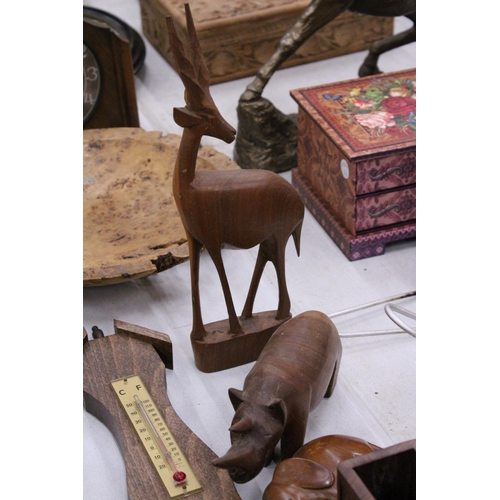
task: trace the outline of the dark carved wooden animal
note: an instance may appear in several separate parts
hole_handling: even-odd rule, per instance
[[[373,43],[367,56],[359,70],[359,76],[365,76],[380,73],[377,65],[379,56],[383,53],[416,40],[416,0],[312,0],[294,25],[285,33],[272,56],[260,69],[254,80],[247,87],[245,92],[241,97],[241,101],[251,101],[259,98],[265,86],[271,77],[284,61],[289,57],[318,30],[344,12],[349,11],[361,14],[377,16],[405,16],[413,22],[414,26],[406,31]]]
[[[414,23],[413,27],[403,32],[373,43],[367,56],[359,70],[359,76],[366,76],[379,73],[378,59],[381,54],[395,48],[416,41],[416,0],[312,0],[294,25],[285,33],[271,57],[259,70],[253,81],[247,86],[238,103],[238,131],[234,151],[234,159],[243,168],[254,168],[255,159],[259,158],[261,168],[277,172],[289,170],[297,166],[297,132],[296,115],[286,115],[279,110],[268,100],[262,97],[263,90],[274,73],[278,70],[282,63],[298,50],[314,33],[345,11],[350,11],[362,14],[378,16],[405,16]]]
[[[186,3],[186,15],[191,57],[187,56],[175,30],[172,18],[167,18],[171,46],[177,65],[178,72],[185,86],[185,107],[174,109],[174,118],[177,124],[184,128],[173,175],[173,193],[186,233],[190,253],[193,318],[192,339],[201,339],[206,332],[202,320],[199,292],[199,259],[202,246],[206,248],[216,267],[220,278],[229,317],[230,333],[241,333],[242,329],[236,314],[221,254],[222,246],[246,249],[260,245],[257,261],[241,318],[251,317],[255,295],[265,264],[270,260],[276,268],[279,290],[279,300],[276,319],[287,319],[290,315],[290,301],[285,279],[285,249],[288,239],[292,234],[298,254],[301,228],[304,215],[304,205],[296,190],[284,179],[273,173],[260,170],[212,171],[196,171],[197,152],[203,135],[213,136],[229,143],[233,141],[236,133],[220,114],[209,92],[209,72],[203,60],[190,9]]]
[[[290,458],[304,442],[309,412],[318,406],[322,399],[331,395],[335,386],[342,354],[342,347],[336,327],[326,315],[317,311],[307,311],[291,319],[275,331],[262,351],[254,366],[245,379],[243,390],[229,389],[229,396],[235,410],[235,414],[230,428],[231,448],[224,456],[213,461],[214,466],[228,469],[231,478],[238,483],[244,483],[255,477],[272,458],[275,447],[281,439],[281,459]]]
[[[264,491],[263,500],[337,500],[338,494],[337,465],[341,462],[380,449],[379,447],[359,438],[340,435],[328,435],[313,440],[305,444],[296,452],[292,458],[285,460],[278,464],[274,472],[272,481]]]

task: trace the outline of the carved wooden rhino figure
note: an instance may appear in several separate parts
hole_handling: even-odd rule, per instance
[[[275,447],[281,439],[281,459],[289,458],[303,445],[309,413],[318,406],[323,397],[330,397],[335,386],[342,354],[342,348],[338,331],[329,317],[319,311],[307,311],[289,320],[276,330],[267,343],[245,380],[243,390],[229,389],[229,396],[235,412],[230,429],[231,448],[224,456],[213,461],[214,466],[226,469],[235,483],[245,483],[255,477],[272,459]]]

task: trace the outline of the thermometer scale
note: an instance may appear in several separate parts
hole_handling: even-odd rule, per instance
[[[167,426],[161,414],[138,374],[112,381],[111,384],[121,404],[128,416],[141,442],[169,495],[172,500],[185,497],[204,490],[194,474],[188,462]]]

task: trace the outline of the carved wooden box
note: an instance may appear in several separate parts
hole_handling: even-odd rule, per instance
[[[190,0],[190,5],[205,60],[211,75],[211,84],[254,75],[273,53],[281,38],[294,23],[311,0],[276,0],[269,2],[262,0],[249,1],[243,0],[214,0],[210,2],[203,0]],[[363,15],[346,12],[320,30],[312,37],[293,55],[281,67],[287,67],[368,49],[372,42],[393,35],[393,18]],[[172,16],[176,28],[183,43],[187,38],[187,32],[183,6],[186,0],[140,0],[143,34],[169,63],[173,65],[173,58],[170,50],[165,20],[165,16]]]
[[[291,95],[299,103],[298,126],[298,167],[292,171],[292,182],[302,195],[305,204],[344,253],[352,261],[384,253],[386,243],[416,236],[416,71],[413,69],[318,86],[292,90]]]

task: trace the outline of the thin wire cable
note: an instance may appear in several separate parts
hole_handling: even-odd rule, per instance
[[[381,304],[401,299],[416,295],[416,291],[411,291],[413,292],[409,292],[402,294],[396,295],[388,298],[382,299],[348,309],[341,311],[328,315],[331,318],[337,317],[341,315],[348,314],[360,310],[375,306]]]
[[[416,314],[410,311],[395,304],[386,304],[384,309],[389,318],[398,326],[407,333],[416,338],[416,329],[409,326],[398,316],[395,314],[398,313],[407,317],[411,319],[416,320]]]
[[[416,291],[412,291],[406,293],[393,296],[357,306],[328,315],[329,318],[333,318],[348,314],[382,304],[386,304],[384,310],[388,316],[401,330],[390,329],[366,332],[356,332],[340,334],[338,335],[343,338],[358,337],[364,337],[380,335],[387,335],[407,333],[416,338],[416,329],[410,327],[399,318],[395,313],[397,312],[415,320],[416,316],[414,313],[394,304],[387,304],[391,302],[416,295]]]
[[[341,334],[339,332],[339,336],[343,338],[358,337],[364,337],[380,335],[406,334],[405,330],[393,329],[386,330],[379,330],[363,332],[353,332]]]

